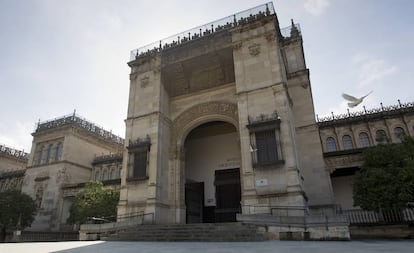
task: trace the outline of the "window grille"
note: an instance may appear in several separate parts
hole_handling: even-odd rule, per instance
[[[280,144],[280,119],[276,111],[272,115],[261,115],[253,119],[249,117],[249,123],[246,127],[249,129],[250,135],[250,150],[252,157],[253,167],[258,167],[281,164],[284,163],[282,152]]]
[[[148,170],[150,146],[151,145],[149,135],[144,139],[139,138],[134,141],[129,140],[129,146],[127,147],[129,151],[128,166],[128,179],[144,179],[148,178]]]

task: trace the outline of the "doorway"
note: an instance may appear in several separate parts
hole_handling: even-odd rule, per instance
[[[185,193],[186,215],[186,223],[202,223],[203,221],[204,196],[204,183],[202,182],[192,182],[190,183],[186,183],[185,186]]]
[[[215,215],[215,222],[236,222],[236,214],[241,212],[240,202],[241,200],[240,174],[239,168],[233,169],[219,170],[215,171],[216,202]]]
[[[192,130],[187,136],[184,144],[185,150],[185,189],[186,223],[196,223],[231,222],[236,220],[236,213],[240,211],[240,198],[241,194],[240,183],[240,148],[237,129],[231,124],[220,121],[214,121],[200,125]]]

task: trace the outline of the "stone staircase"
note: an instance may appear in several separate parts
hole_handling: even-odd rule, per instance
[[[148,225],[140,225],[123,231],[119,231],[115,234],[105,236],[101,236],[101,240],[124,241],[192,241],[213,242],[224,241],[228,242],[235,241],[263,241],[267,239],[262,233],[258,232],[257,227],[253,225],[235,222],[233,223],[211,223],[189,224]]]

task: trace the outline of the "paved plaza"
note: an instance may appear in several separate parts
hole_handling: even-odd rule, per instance
[[[207,243],[199,242],[118,242],[92,241],[55,242],[41,243],[10,243],[0,244],[0,252],[9,253],[43,253],[47,252],[66,253],[93,252],[102,253],[161,253],[165,252],[170,253],[195,253],[199,252],[218,253],[248,253],[252,252],[293,253],[303,253],[307,252],[316,253],[358,253],[391,252],[393,253],[414,252],[414,240],[388,241],[380,241],[368,240],[366,241],[332,242],[276,241],[256,242],[211,242]]]

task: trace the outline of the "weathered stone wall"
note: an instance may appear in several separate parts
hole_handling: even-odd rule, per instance
[[[311,88],[309,76],[309,71],[306,67],[304,56],[302,37],[298,35],[290,38],[283,40],[283,52],[284,58],[287,63],[288,83],[288,89],[292,104],[292,108],[295,125],[295,135],[298,158],[302,175],[304,179],[304,189],[308,198],[308,202],[309,206],[328,206],[333,204],[333,194],[328,170],[327,170],[323,160],[321,144],[319,134],[314,115],[314,108]]]
[[[233,29],[232,33],[236,86],[236,92],[238,99],[239,128],[242,162],[242,201],[244,205],[255,205],[259,204],[276,205],[304,205],[303,192],[299,173],[300,169],[297,158],[292,107],[287,88],[287,80],[279,42],[280,38],[273,19],[267,22],[259,22],[253,23]],[[284,163],[264,169],[253,168],[250,147],[250,132],[246,127],[249,123],[249,118],[255,118],[261,115],[271,115],[276,112],[280,119],[280,133],[279,140]],[[258,185],[258,181],[267,183]]]
[[[53,128],[49,130],[34,134],[32,149],[34,154],[29,161],[22,187],[22,191],[32,197],[38,205],[38,211],[32,226],[27,230],[40,231],[58,231],[62,220],[62,215],[66,216],[67,209],[64,205],[63,191],[62,187],[66,184],[75,184],[90,181],[92,174],[92,162],[96,155],[114,153],[120,148],[118,144],[111,143],[92,136],[86,131],[77,127],[66,126],[59,128]],[[57,143],[62,143],[62,153],[57,160],[55,155]],[[38,157],[40,145],[45,147],[43,156],[39,165]],[[51,143],[55,146],[52,150],[52,159],[47,159],[48,148]]]

